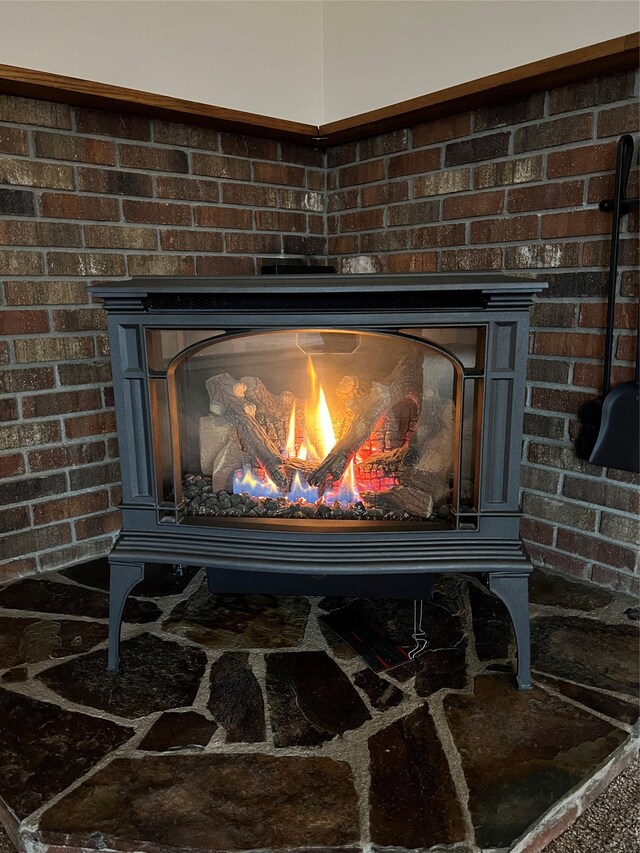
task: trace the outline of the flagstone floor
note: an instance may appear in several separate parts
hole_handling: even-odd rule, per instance
[[[528,833],[546,811],[589,779],[613,754],[625,749],[638,716],[638,609],[634,601],[565,578],[536,572],[531,583],[534,691],[517,692],[513,677],[513,638],[504,607],[476,580],[457,575],[438,578],[433,600],[424,606],[429,649],[417,660],[377,676],[319,618],[346,605],[370,616],[406,649],[412,647],[413,602],[208,594],[203,573],[193,570],[180,577],[163,567],[147,567],[147,577],[127,603],[120,673],[106,672],[107,565],[97,561],[53,574],[17,581],[0,589],[0,817],[14,842],[35,853],[87,850],[145,851],[306,851],[312,853],[509,850]]]

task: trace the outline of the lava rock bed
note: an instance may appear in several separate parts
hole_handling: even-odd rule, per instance
[[[213,492],[211,477],[192,474],[187,474],[183,481],[183,496],[185,504],[185,515],[190,516],[271,518],[298,519],[387,521],[433,521],[449,517],[450,511],[448,506],[440,508],[427,519],[399,510],[385,511],[381,509],[367,506],[361,501],[354,503],[344,504],[336,500],[331,506],[321,502],[309,503],[301,499],[293,503],[283,496],[265,497],[253,497],[246,493],[238,494],[223,491]]]

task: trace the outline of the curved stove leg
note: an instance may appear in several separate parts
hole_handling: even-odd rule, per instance
[[[530,624],[529,616],[528,574],[521,574],[511,575],[496,573],[488,573],[488,588],[503,601],[510,615],[515,633],[517,652],[517,683],[520,690],[532,690],[531,679]]]
[[[123,612],[126,600],[133,587],[144,579],[144,562],[123,562],[116,560],[110,561],[109,635],[108,644],[108,661],[107,670],[112,671],[118,671],[120,656],[120,637]]]

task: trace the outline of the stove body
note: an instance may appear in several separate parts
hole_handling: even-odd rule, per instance
[[[275,276],[216,278],[141,278],[92,288],[107,310],[122,471],[122,530],[109,557],[111,567],[109,669],[118,667],[120,626],[126,596],[143,577],[145,562],[206,568],[212,591],[427,598],[434,573],[476,572],[505,603],[513,621],[518,651],[518,686],[530,688],[528,578],[532,568],[519,538],[519,482],[528,336],[528,307],[545,283],[496,274]]]

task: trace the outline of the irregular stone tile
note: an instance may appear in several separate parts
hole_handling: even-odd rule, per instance
[[[469,803],[478,846],[505,848],[548,808],[594,770],[627,736],[625,732],[578,708],[535,687],[531,692],[518,692],[505,675],[478,676],[475,683],[475,694],[471,696],[453,695],[445,697],[444,706],[450,729],[459,752],[470,795]]]
[[[300,597],[257,595],[218,595],[209,593],[205,582],[189,599],[178,604],[164,623],[164,629],[207,647],[216,649],[289,647],[299,645],[303,639],[310,606],[308,600]]]
[[[69,583],[65,583],[39,578],[28,578],[16,582],[0,591],[0,606],[12,609],[51,614],[63,614],[108,619],[108,594],[88,589]],[[129,597],[124,610],[124,620],[135,623],[146,623],[155,621],[162,613],[152,601],[142,601]]]
[[[6,682],[11,683],[17,683],[26,681],[28,678],[28,669],[25,665],[8,670],[2,675],[1,679]]]
[[[36,677],[61,696],[80,704],[129,718],[135,718],[158,711],[190,706],[197,693],[206,663],[206,655],[202,650],[183,646],[146,633],[122,642],[120,670],[115,673],[106,671],[107,651],[101,650],[84,655],[43,671]]]
[[[107,638],[107,625],[81,620],[66,620],[8,617],[0,617],[0,669],[17,666],[24,663],[33,663],[51,658],[59,658],[86,651]]]
[[[177,713],[167,712],[162,714],[145,736],[138,748],[142,750],[155,751],[166,751],[182,747],[197,746],[206,746],[217,729],[217,724],[198,713],[191,712]]]
[[[465,829],[462,813],[450,773],[448,762],[427,706],[423,705],[407,717],[398,720],[369,739],[370,768],[371,775],[370,812],[371,839],[377,844],[409,849],[425,849],[437,844],[451,844],[465,840]]]
[[[509,657],[513,631],[509,615],[503,602],[496,596],[487,590],[481,589],[471,582],[468,587],[472,616],[472,620],[477,656],[482,661]]]
[[[591,611],[605,607],[613,600],[613,594],[602,588],[568,579],[563,576],[549,573],[536,568],[530,577],[529,590],[531,603],[587,611]]]
[[[635,724],[640,716],[640,702],[636,697],[632,702],[587,687],[569,682],[563,679],[552,678],[536,672],[534,676],[535,682],[548,687],[592,709],[612,718],[631,725]]]
[[[0,765],[1,795],[21,820],[84,774],[106,755],[131,737],[133,730],[96,717],[65,711],[56,705],[38,701],[0,688]]]
[[[258,682],[250,667],[247,653],[226,653],[212,665],[210,677],[210,696],[208,702],[208,707],[212,715],[226,730],[226,742],[242,742],[247,743],[262,742],[266,740],[264,699]]]
[[[468,579],[461,575],[453,573],[449,574],[436,575],[434,579],[434,585],[432,599],[432,603],[442,605],[452,613],[457,614],[463,613],[464,605],[464,593],[469,583]]]
[[[420,696],[426,697],[443,688],[456,689],[463,689],[467,683],[467,668],[466,641],[463,637],[458,645],[451,648],[437,649],[428,649],[416,659],[417,668],[415,682],[416,693]]]
[[[356,653],[345,641],[319,618],[318,625],[334,656],[342,660],[352,660],[358,657]]]
[[[267,654],[267,693],[275,746],[314,746],[319,745],[348,730],[357,728],[370,718],[367,708],[347,677],[337,664],[323,652],[275,653]]]
[[[135,595],[145,597],[159,597],[178,594],[182,592],[200,569],[193,567],[187,567],[179,575],[175,572],[173,566],[166,564],[157,564],[147,563],[145,567],[144,580],[134,588]],[[59,574],[87,587],[103,590],[109,590],[110,571],[107,558],[102,558],[59,571]]]
[[[374,708],[381,711],[387,710],[400,704],[405,697],[404,693],[396,687],[385,680],[379,677],[371,669],[365,669],[355,674],[354,679],[354,683],[365,692]]]
[[[99,831],[103,846],[116,849],[142,849],[131,845],[136,840],[152,845],[215,851],[260,850],[290,850],[297,847],[339,847],[359,841],[359,826],[357,798],[348,764],[327,758],[277,757],[258,754],[231,755],[202,753],[194,755],[176,753],[169,756],[150,756],[116,759],[45,812],[40,823],[43,837],[54,839],[69,835],[77,847],[92,834]]]
[[[542,616],[532,619],[532,654],[533,666],[538,670],[590,686],[634,695],[638,693],[639,679],[638,640],[638,626],[627,624],[606,624],[592,619],[556,616]]]
[[[501,663],[497,662],[491,664],[486,667],[486,672],[511,673],[515,675],[516,669],[512,663]]]

